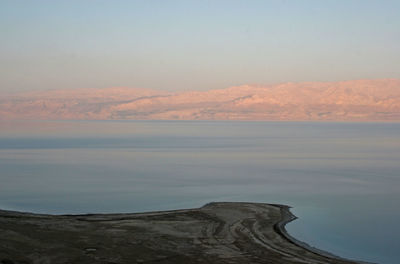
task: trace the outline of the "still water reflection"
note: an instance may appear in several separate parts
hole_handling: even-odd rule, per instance
[[[89,121],[37,122],[0,122],[0,208],[45,213],[132,212],[197,207],[212,201],[250,201],[288,204],[294,207],[293,212],[300,218],[287,226],[291,235],[312,245],[344,257],[360,259],[382,263],[396,263],[400,257],[400,230],[398,226],[400,193],[400,123],[318,123],[296,122],[228,122],[116,121]]]

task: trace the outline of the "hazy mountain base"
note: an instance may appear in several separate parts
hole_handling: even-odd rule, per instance
[[[304,245],[300,245],[288,237],[284,229],[284,224],[293,219],[287,206],[252,203],[211,203],[201,208],[172,211],[129,214],[64,215],[60,216],[43,215],[5,211],[0,211],[0,260],[1,264],[26,263],[191,263],[318,263],[336,263],[349,264],[354,262],[338,258],[320,251],[311,249]]]
[[[0,119],[98,119],[171,120],[329,120],[400,121],[400,80],[392,79],[381,80],[364,80],[340,82],[323,82],[289,83],[265,86],[257,85],[246,85],[224,89],[205,91],[194,91],[173,93],[169,92],[130,88],[58,90],[26,93],[0,98]]]

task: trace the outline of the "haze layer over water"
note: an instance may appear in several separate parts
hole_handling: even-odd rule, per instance
[[[312,245],[340,256],[384,263],[395,263],[400,257],[400,231],[397,223],[400,216],[397,205],[400,201],[400,123],[319,123],[297,122],[216,122],[194,121],[187,122],[159,121],[55,121],[51,122],[2,122],[0,128],[0,208],[5,209],[59,214],[64,213],[131,212],[198,207],[212,201],[247,201],[288,204],[294,207],[293,212],[301,218],[288,225],[289,232],[295,237]]]

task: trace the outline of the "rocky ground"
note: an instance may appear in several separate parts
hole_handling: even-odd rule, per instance
[[[43,215],[0,210],[0,264],[24,263],[28,264],[51,263],[178,263],[306,263],[357,263],[351,261],[340,259],[320,251],[314,250],[298,243],[287,235],[283,226],[294,218],[290,213],[287,206],[253,203],[212,203],[198,209],[146,213],[122,214],[60,215]]]

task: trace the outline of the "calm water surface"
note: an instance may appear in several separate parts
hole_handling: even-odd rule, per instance
[[[400,229],[398,225],[400,196],[400,123],[318,123],[296,122],[238,122],[106,121],[82,121],[44,122],[0,122],[0,208],[6,209],[58,214],[63,213],[131,212],[198,207],[210,201],[249,201],[287,204],[293,206],[293,213],[300,218],[287,226],[288,231],[295,237],[312,245],[340,256],[382,263],[398,263],[400,256]]]

